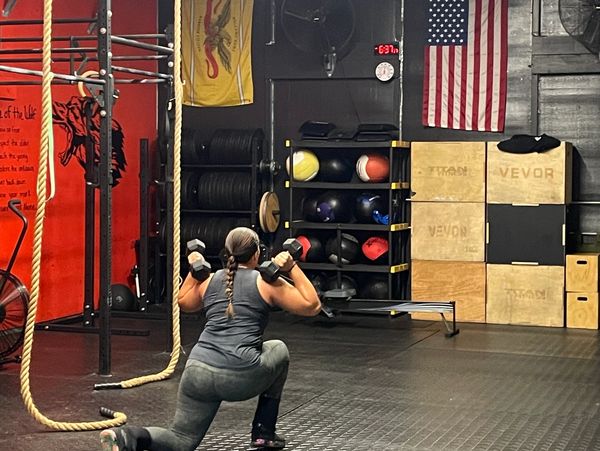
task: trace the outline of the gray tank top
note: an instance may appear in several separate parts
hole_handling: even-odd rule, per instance
[[[225,313],[228,303],[227,296],[225,292],[227,275],[227,270],[219,270],[213,276],[206,290],[203,301],[207,321],[197,343],[192,350],[189,358],[198,360],[214,367],[230,369],[245,369],[258,365],[262,349],[262,339],[264,330],[268,322],[271,307],[267,304],[258,291],[256,283],[259,273],[254,270],[241,268],[236,271],[234,280],[233,301],[235,316],[230,319]]]

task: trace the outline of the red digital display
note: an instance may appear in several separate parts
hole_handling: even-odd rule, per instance
[[[376,44],[374,47],[374,54],[377,55],[395,55],[399,54],[399,48],[397,43],[386,43],[384,44]]]

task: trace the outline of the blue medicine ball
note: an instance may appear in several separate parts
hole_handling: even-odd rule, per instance
[[[357,222],[364,223],[370,223],[389,224],[388,207],[386,202],[381,195],[367,192],[366,193],[362,193],[357,197],[355,205],[355,215]]]

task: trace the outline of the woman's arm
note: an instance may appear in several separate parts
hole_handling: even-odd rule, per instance
[[[213,275],[212,273],[205,281],[200,282],[192,277],[189,272],[179,290],[178,303],[182,311],[187,312],[195,312],[203,308],[203,297],[207,287]],[[195,261],[203,259],[203,256],[197,252],[192,252],[188,257],[189,264],[191,264]]]
[[[280,266],[282,271],[287,272],[294,283],[293,285],[281,278],[272,283],[268,283],[260,278],[259,283],[259,290],[265,293],[266,297],[271,304],[279,307],[291,313],[302,316],[315,316],[321,311],[321,303],[318,295],[313,285],[300,268],[293,260],[288,252],[282,252],[275,257],[273,261]]]

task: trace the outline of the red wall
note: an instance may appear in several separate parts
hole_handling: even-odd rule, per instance
[[[37,320],[43,321],[82,313],[84,270],[84,171],[74,156],[65,167],[60,163],[59,154],[66,148],[67,134],[61,127],[54,125],[56,182],[56,196],[47,206],[44,232],[41,289]],[[37,174],[41,107],[41,86],[0,86],[0,145],[0,269],[6,266],[20,229],[20,223],[7,208],[8,199],[15,196],[21,199],[30,222],[30,229],[12,272],[29,287],[32,246],[32,236],[36,198],[35,178]],[[123,148],[127,163],[118,184],[113,190],[113,283],[127,283],[129,273],[135,262],[134,242],[139,236],[139,138],[148,138],[153,145],[156,138],[156,84],[132,85],[118,84],[120,95],[114,110],[114,118],[122,128],[124,136]],[[113,1],[113,34],[156,33],[156,2],[140,2],[136,0]],[[97,0],[66,1],[54,1],[54,18],[94,17]],[[41,0],[19,0],[8,19],[39,19],[43,16]],[[2,36],[41,36],[41,26],[1,26]],[[56,24],[53,28],[53,36],[86,35],[87,24]],[[76,85],[53,85],[53,101],[65,103],[73,96],[79,96]],[[156,63],[143,61],[119,61],[112,64],[156,71]],[[152,54],[149,52],[113,44],[113,55]],[[41,48],[41,43],[0,43],[0,50],[18,47]],[[39,78],[0,72],[0,79],[17,80],[39,80]],[[2,63],[3,64],[41,70],[40,63]],[[69,73],[68,63],[53,64],[53,72]],[[80,46],[95,46],[95,41],[81,41]],[[99,68],[94,61],[86,65],[86,70]],[[122,73],[115,73],[115,78],[136,78]],[[66,47],[68,42],[53,42],[54,47]],[[0,61],[14,56],[9,55],[0,55]],[[68,55],[55,53],[55,58]]]

